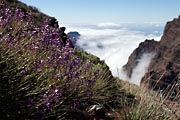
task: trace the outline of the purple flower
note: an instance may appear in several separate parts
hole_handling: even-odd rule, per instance
[[[99,75],[99,70],[98,70],[94,72],[94,80],[98,80],[97,79]]]
[[[59,80],[61,77],[61,73],[59,73],[56,75]]]
[[[19,15],[21,11],[19,10],[21,9],[16,8],[15,10],[15,14],[18,15]]]
[[[72,109],[77,109],[79,107],[80,103],[81,102],[77,99],[76,98],[73,102],[72,107]]]
[[[35,103],[35,99],[37,98],[34,97],[32,97],[28,99],[27,102],[27,107],[31,107],[29,108],[34,107]]]
[[[84,65],[83,67],[85,72],[86,71],[87,71],[90,66],[90,60],[87,60]]]
[[[28,71],[28,69],[25,65],[23,68],[22,66],[21,74],[26,74]]]
[[[11,44],[12,40],[11,34],[8,34],[7,39],[6,37],[6,42],[9,44]]]
[[[64,46],[61,36],[61,32],[58,24],[55,19],[47,19],[41,27],[37,28],[32,23],[32,14],[23,10],[17,8],[15,9],[11,8],[7,9],[0,4],[0,27],[6,27],[5,35],[0,34],[0,40],[3,39],[8,44],[4,47],[13,48],[14,52],[15,51],[20,49],[23,52],[18,55],[22,58],[23,64],[22,62],[23,67],[20,69],[20,73],[22,76],[28,72],[37,73],[37,77],[42,75],[41,79],[38,79],[38,86],[40,82],[40,85],[37,91],[40,94],[36,95],[35,99],[30,99],[27,104],[28,107],[37,107],[37,110],[39,110],[39,113],[44,114],[47,112],[52,111],[55,106],[60,106],[60,103],[65,102],[64,105],[68,105],[74,109],[78,108],[81,104],[81,98],[77,99],[79,96],[67,97],[72,94],[80,92],[90,98],[93,96],[93,86],[97,79],[99,75],[99,71],[88,71],[91,67],[91,63],[88,59],[85,63],[76,53],[76,49],[72,49],[72,43],[70,39],[66,39],[68,40]],[[15,26],[15,24],[22,25],[22,29],[17,29],[17,36],[16,33],[10,34],[15,29],[11,26]],[[24,56],[27,57],[27,56],[31,57],[32,54],[32,59],[24,60]],[[48,84],[43,84],[43,89],[41,89],[41,81]],[[48,69],[46,74],[44,74],[44,70]],[[14,29],[8,29],[12,27]]]
[[[44,60],[37,60],[34,62],[35,68],[36,70],[42,67],[44,63]]]
[[[80,58],[76,58],[74,59],[73,59],[71,63],[71,67],[75,67],[80,64]]]

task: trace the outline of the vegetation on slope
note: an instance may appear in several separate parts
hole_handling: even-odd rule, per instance
[[[125,103],[129,104],[125,91],[120,89],[120,87],[116,82],[105,63],[94,56],[72,47],[68,38],[65,45],[62,40],[62,32],[59,28],[57,21],[53,18],[48,17],[41,14],[36,11],[36,13],[23,4],[17,1],[7,0],[3,0],[0,4],[0,59],[0,99],[1,111],[0,115],[1,119],[16,119],[20,120],[29,119],[67,119],[65,118],[73,119],[93,119],[95,116],[88,114],[86,109],[92,105],[99,105],[106,106],[107,110],[113,107],[118,107]],[[77,116],[72,116],[74,112]],[[43,19],[39,21],[40,18],[44,18]]]
[[[180,119],[179,108],[180,103],[171,101],[168,98],[169,94],[173,93],[170,91],[166,94],[165,94],[161,91],[154,91],[153,89],[149,89],[145,86],[137,86],[133,84],[131,84],[125,81],[119,81],[120,86],[122,86],[122,88],[134,95],[138,103],[134,105],[131,109],[127,109],[121,110],[120,109],[119,116],[121,116],[121,119],[126,120],[178,120]]]

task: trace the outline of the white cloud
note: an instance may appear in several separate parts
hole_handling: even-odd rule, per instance
[[[145,25],[154,26],[155,27],[159,27],[164,26],[164,22],[144,22]]]
[[[151,61],[155,55],[155,53],[144,53],[138,61],[138,62],[137,66],[133,69],[131,77],[129,80],[131,82],[135,84],[140,85],[140,82],[142,81],[140,81],[144,75],[147,71],[149,65]]]
[[[150,39],[154,38],[156,40],[160,40],[160,36],[158,36],[152,33],[149,33],[149,35],[147,35],[143,32],[138,31],[134,31],[126,29],[119,28],[113,29],[112,28],[108,29],[109,28],[100,29],[93,27],[69,27],[69,31],[77,31],[81,34],[80,38],[77,42],[78,47],[79,46],[88,52],[89,52],[99,57],[100,57],[101,60],[105,60],[105,61],[110,68],[114,76],[118,76],[122,79],[127,79],[125,75],[122,70],[122,66],[125,65],[128,60],[128,58],[135,48],[138,47],[139,43],[144,41],[146,39],[150,38]],[[139,84],[139,83],[140,82],[136,83]]]
[[[96,25],[99,27],[120,27],[121,25],[116,23],[108,22],[106,23],[100,23]]]

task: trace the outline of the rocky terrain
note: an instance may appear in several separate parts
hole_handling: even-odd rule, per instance
[[[179,17],[174,19],[166,24],[161,41],[157,42],[153,40],[146,40],[145,42],[141,43],[140,44],[138,48],[136,48],[129,58],[128,62],[124,67],[125,71],[127,71],[127,74],[130,78],[132,73],[133,68],[137,65],[137,61],[143,54],[148,53],[155,52],[155,56],[151,62],[148,71],[142,79],[140,84],[143,84],[147,86],[156,90],[161,90],[165,92],[166,93],[170,91],[172,93],[168,96],[172,99],[179,99],[178,95],[180,91],[180,15]]]
[[[123,66],[124,70],[125,71],[126,71],[128,77],[131,78],[131,77],[133,70],[139,62],[138,60],[141,59],[141,56],[146,53],[154,53],[156,51],[156,47],[160,44],[158,42],[153,39],[151,40],[145,40],[145,41],[140,43],[138,47],[138,49],[137,47],[129,57],[128,62],[127,64]]]

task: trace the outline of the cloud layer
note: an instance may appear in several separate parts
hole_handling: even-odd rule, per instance
[[[102,27],[104,28],[113,27],[111,28],[116,27],[120,27],[121,25],[120,24],[112,23],[113,22],[110,22],[106,23],[101,23],[97,24],[98,27]]]
[[[135,48],[137,48],[140,42],[142,42],[146,39],[150,39],[154,38],[156,40],[160,40],[162,30],[160,29],[154,30],[152,26],[150,24],[149,30],[148,27],[144,25],[145,26],[141,25],[138,29],[137,25],[119,25],[115,23],[100,23],[102,24],[94,25],[73,26],[68,26],[68,28],[67,32],[72,31],[77,31],[81,34],[80,38],[77,42],[77,45],[86,51],[100,57],[101,60],[105,60],[105,61],[110,68],[114,76],[118,76],[122,79],[128,79],[121,69],[123,65],[125,65],[128,60],[128,58]],[[133,81],[133,83],[139,84],[140,78],[141,77],[137,77],[136,82]],[[151,56],[149,55],[145,55],[141,59],[147,59],[145,58]],[[144,65],[140,65],[141,68]],[[143,67],[147,67],[146,65]]]
[[[155,55],[155,53],[144,53],[138,61],[138,62],[137,66],[133,69],[131,77],[129,80],[131,82],[135,84],[140,85],[140,82],[142,81],[140,81],[147,71],[149,65],[151,61]]]

